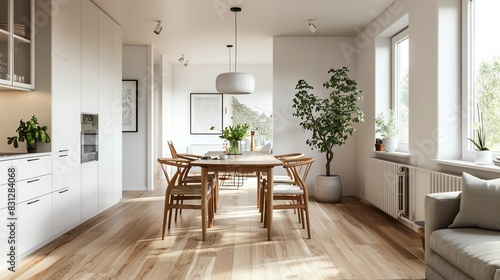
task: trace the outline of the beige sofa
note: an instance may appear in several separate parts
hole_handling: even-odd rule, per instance
[[[453,192],[429,194],[425,199],[425,243],[426,279],[432,280],[437,279],[500,279],[500,180],[485,181],[468,174],[463,174],[462,192]]]

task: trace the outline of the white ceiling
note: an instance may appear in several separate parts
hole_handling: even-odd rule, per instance
[[[230,7],[241,7],[243,11],[237,14],[238,30],[238,63],[272,64],[272,37],[277,36],[352,36],[357,34],[395,0],[228,0],[92,0],[122,26],[124,44],[141,45],[154,45],[154,56],[163,55],[172,63],[178,63],[177,59],[183,54],[193,64],[223,64],[229,62],[227,44],[234,44],[234,13],[228,11]],[[318,30],[313,34],[307,29],[308,19],[312,19]],[[158,20],[162,20],[163,30],[159,36],[153,33]]]

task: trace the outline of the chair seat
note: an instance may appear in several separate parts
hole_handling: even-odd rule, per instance
[[[296,182],[287,175],[274,175],[273,177],[273,181],[274,183],[283,184],[292,184]]]
[[[304,194],[304,192],[299,186],[293,185],[274,185],[273,188],[273,194],[276,195],[300,195]],[[267,188],[263,191],[267,192]]]

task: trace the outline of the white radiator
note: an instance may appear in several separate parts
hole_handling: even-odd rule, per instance
[[[454,191],[461,191],[461,177],[439,172],[431,171],[420,168],[373,158],[367,158],[364,167],[365,197],[368,201],[388,214],[395,218],[401,217],[413,221],[424,219],[424,198],[427,193]]]
[[[462,181],[462,177],[447,174],[435,172],[430,172],[430,180],[431,180],[430,184],[431,188],[430,189],[431,193],[444,192],[457,191],[461,191]]]

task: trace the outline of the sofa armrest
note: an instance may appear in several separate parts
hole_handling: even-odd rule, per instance
[[[427,194],[425,198],[425,244],[426,255],[431,252],[429,239],[432,232],[436,230],[446,228],[453,223],[455,217],[458,213],[460,209],[460,204],[461,192],[444,192],[440,193]]]

